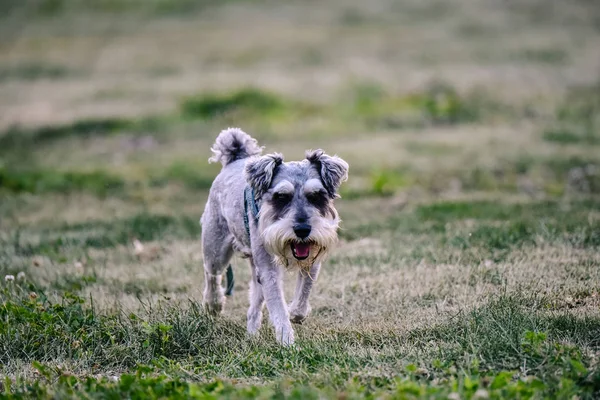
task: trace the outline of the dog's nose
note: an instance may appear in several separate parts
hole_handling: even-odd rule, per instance
[[[310,235],[311,231],[311,226],[307,224],[303,223],[304,224],[295,224],[293,228],[295,233],[299,238],[304,239],[308,237]]]

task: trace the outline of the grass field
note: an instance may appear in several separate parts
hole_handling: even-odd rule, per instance
[[[416,0],[330,1],[52,0],[0,1],[0,378],[0,398],[452,398],[598,398],[600,394],[600,9],[594,0]],[[270,151],[284,152],[287,160],[300,159],[306,149],[320,147],[349,161],[351,174],[337,203],[343,222],[339,245],[324,267],[311,297],[312,315],[296,329],[297,344],[291,348],[278,347],[267,322],[257,340],[245,336],[249,268],[243,259],[233,259],[237,285],[222,317],[215,320],[204,313],[201,302],[203,283],[199,220],[209,188],[220,167],[206,162],[218,131],[229,126],[241,126]],[[288,300],[296,277],[286,274]]]

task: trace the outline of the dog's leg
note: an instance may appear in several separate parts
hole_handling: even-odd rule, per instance
[[[224,290],[222,286],[223,273],[229,262],[233,254],[232,238],[226,226],[218,221],[207,221],[203,226],[202,235],[203,253],[205,276],[204,303],[208,312],[214,315],[221,314],[225,300]]]
[[[308,272],[299,270],[294,298],[289,309],[291,322],[300,324],[304,321],[310,311],[310,307],[308,299],[313,285],[317,278],[320,270],[321,264],[317,263],[312,266]]]
[[[284,299],[282,270],[279,266],[275,264],[271,257],[264,249],[260,249],[253,256],[257,270],[257,278],[260,280],[270,319],[275,329],[275,333],[277,341],[284,345],[292,345],[294,341],[294,332],[289,317],[287,306]]]
[[[249,290],[250,306],[247,315],[247,330],[250,335],[257,335],[262,322],[262,310],[265,304],[262,286],[261,285],[258,280],[256,268],[252,258],[250,258],[250,263],[252,275],[250,283],[250,292]]]

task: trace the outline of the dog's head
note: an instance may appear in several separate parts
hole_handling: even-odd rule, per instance
[[[338,214],[334,206],[334,199],[338,197],[338,190],[341,184],[348,176],[348,163],[336,156],[330,156],[320,150],[306,152],[306,159],[302,161],[284,163],[282,154],[271,154],[250,160],[246,165],[246,179],[254,191],[256,198],[261,204],[258,227],[266,249],[281,265],[306,269],[322,259],[337,240],[337,231],[340,221]]]

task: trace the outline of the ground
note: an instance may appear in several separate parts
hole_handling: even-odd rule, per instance
[[[593,398],[600,395],[600,10],[593,0],[304,1],[78,0],[0,1],[0,355],[0,398],[221,398],[574,398]],[[228,126],[241,126],[270,151],[282,152],[288,160],[300,159],[308,148],[322,148],[349,161],[351,175],[336,203],[343,220],[339,245],[324,267],[312,295],[312,315],[296,329],[297,345],[288,349],[277,345],[266,319],[258,340],[244,334],[249,271],[244,259],[233,259],[236,284],[222,317],[213,320],[202,309],[203,274],[198,224],[211,182],[220,166],[206,163],[217,132]],[[286,273],[287,297],[291,296],[295,275]]]

